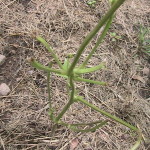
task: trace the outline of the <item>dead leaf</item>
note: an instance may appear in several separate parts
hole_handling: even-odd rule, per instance
[[[150,71],[150,69],[146,67],[145,66],[143,70],[142,70],[144,75],[149,75]]]
[[[145,83],[145,80],[143,79],[144,78],[138,75],[134,75],[133,74],[132,79],[137,80],[143,83]]]
[[[72,140],[70,144],[70,150],[76,150],[74,149],[78,146],[79,142],[77,138],[76,138]]]

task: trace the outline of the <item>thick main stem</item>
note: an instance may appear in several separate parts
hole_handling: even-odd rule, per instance
[[[73,61],[73,62],[68,70],[68,77],[71,73],[72,75],[73,70],[77,63],[79,59],[85,48],[91,40],[96,34],[104,24],[105,24],[112,14],[114,14],[114,13],[122,4],[125,0],[119,0],[117,1],[116,1],[110,9],[105,15],[99,22],[96,26],[87,36],[84,40],[79,48],[79,49]]]
[[[70,100],[65,106],[63,109],[55,119],[56,124],[65,113],[69,108],[71,106],[72,102]]]
[[[69,80],[69,84],[71,89],[71,93],[69,102],[67,103],[63,109],[55,119],[56,124],[65,113],[69,108],[71,105],[72,103],[73,105],[75,92],[75,87],[73,81],[73,76],[70,76]]]
[[[98,39],[94,47],[83,63],[81,64],[80,68],[84,68],[87,64],[89,60],[92,56],[100,44],[103,40],[106,35],[107,31],[108,31],[110,26],[112,22],[112,20],[114,16],[113,14],[108,21],[102,33]]]

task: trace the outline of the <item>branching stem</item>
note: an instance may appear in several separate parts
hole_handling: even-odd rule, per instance
[[[59,120],[69,108],[74,102],[75,91],[75,87],[73,81],[73,76],[70,76],[69,80],[69,84],[71,91],[69,102],[67,103],[63,109],[55,119],[56,124]]]
[[[78,97],[78,100],[91,108],[99,112],[105,116],[109,117],[110,119],[114,120],[119,123],[135,131],[138,131],[138,128],[134,127],[136,126],[131,125],[128,123],[117,117],[112,115],[109,113],[102,110],[90,103],[83,99],[84,98]]]
[[[54,133],[56,129],[58,124],[60,124],[68,127],[69,128],[79,132],[85,132],[94,131],[100,127],[101,127],[106,124],[108,120],[104,121],[100,121],[87,123],[71,124],[64,123],[64,122],[60,120],[73,103],[79,101],[88,106],[94,110],[115,121],[139,133],[139,129],[123,120],[111,114],[100,109],[99,108],[83,99],[81,96],[77,96],[75,89],[74,81],[77,81],[82,82],[80,81],[101,85],[106,85],[106,83],[104,82],[96,81],[82,78],[81,74],[90,73],[101,69],[105,67],[103,66],[105,65],[101,64],[97,66],[89,68],[85,68],[88,62],[96,50],[97,48],[104,38],[112,22],[113,17],[115,12],[121,5],[125,0],[110,0],[110,2],[112,6],[111,7],[105,15],[98,23],[95,27],[86,37],[83,41],[76,54],[72,63],[71,65],[68,60],[62,65],[57,56],[54,52],[52,48],[50,46],[42,37],[38,36],[37,39],[39,41],[46,47],[51,54],[52,56],[55,60],[59,67],[59,71],[58,69],[54,69],[50,66],[48,67],[41,64],[33,59],[30,59],[30,64],[34,67],[41,70],[45,71],[49,74],[47,76],[48,96],[49,102],[50,118],[55,124],[52,129],[52,134]],[[50,80],[50,74],[51,72],[56,73],[56,74],[65,78],[68,80],[67,84],[69,97],[70,97],[68,102],[64,107],[57,117],[53,117],[53,111],[51,103],[50,86],[49,84]],[[81,55],[85,49],[92,39],[105,24],[105,26],[100,36],[98,39],[95,45],[83,63],[78,67],[76,67]],[[139,138],[138,140],[131,150],[135,150],[139,145],[142,139],[142,138],[141,134],[139,134]],[[81,129],[77,127],[79,126],[86,126],[88,125],[93,125],[95,126],[91,128]]]
[[[103,40],[106,35],[107,31],[108,31],[110,26],[112,22],[112,20],[114,16],[115,15],[112,15],[107,22],[107,23],[102,33],[98,39],[94,47],[83,63],[81,64],[80,68],[84,68],[87,64],[90,59],[100,44]]]
[[[75,67],[79,59],[85,48],[89,43],[91,40],[96,34],[104,24],[105,24],[112,14],[114,14],[114,13],[122,4],[125,0],[117,0],[112,6],[102,19],[101,19],[94,29],[90,32],[84,40],[79,48],[79,51],[78,49],[77,53],[74,58],[73,62],[68,70],[68,77],[71,73],[72,75],[73,70]]]

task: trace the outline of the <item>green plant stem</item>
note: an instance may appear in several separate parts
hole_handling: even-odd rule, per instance
[[[47,49],[51,54],[52,56],[55,60],[61,69],[63,68],[62,65],[57,56],[54,52],[51,47],[46,41],[45,39],[39,36],[37,36],[36,39],[42,43]]]
[[[67,127],[71,129],[72,130],[79,132],[87,132],[94,131],[100,127],[104,126],[108,121],[109,120],[104,120],[106,121],[99,121],[87,123],[72,124],[70,124],[60,121],[59,120],[57,124],[59,124]],[[87,126],[88,125],[96,125],[92,128],[84,129],[79,129],[76,127],[81,126]]]
[[[69,108],[73,103],[74,101],[75,91],[75,87],[73,81],[73,76],[70,76],[69,81],[69,83],[71,91],[70,99],[68,103],[67,103],[63,109],[55,119],[56,124],[64,114]]]
[[[100,120],[98,121],[86,123],[83,123],[71,124],[73,126],[77,126],[81,125],[79,126],[92,125],[101,123],[104,122]],[[107,122],[107,121],[106,120],[106,122]]]
[[[104,63],[102,63],[98,65],[90,68],[86,68],[82,69],[76,68],[72,71],[77,74],[82,74],[94,72],[101,69],[104,69],[105,67]]]
[[[57,124],[54,124],[52,128],[51,135],[52,138],[57,128]]]
[[[74,77],[74,79],[72,80],[80,82],[85,82],[94,84],[101,85],[105,86],[108,85],[106,82],[98,81],[87,79],[79,77]],[[59,75],[59,74],[57,75],[67,79],[68,77],[69,76],[63,75]],[[67,84],[67,92],[69,91],[68,88],[69,89]]]
[[[100,123],[97,125],[96,123],[95,127],[85,129],[81,129],[75,128],[73,126],[71,127],[70,125],[70,129],[74,130],[75,131],[84,133],[91,132],[92,132],[101,127],[107,124],[107,121],[105,121]]]
[[[138,139],[135,144],[130,150],[136,150],[139,146],[142,140],[142,134],[140,130],[138,132]]]
[[[113,19],[114,15],[112,15],[107,22],[107,23],[102,33],[98,39],[94,47],[83,63],[81,65],[79,68],[84,68],[87,64],[89,60],[92,56],[100,44],[103,40],[106,35],[106,34],[109,29]]]
[[[69,126],[84,126],[98,124],[104,122],[100,120],[98,121],[86,123],[83,123],[71,124],[66,123],[62,121],[59,121],[58,124],[63,125],[68,127]]]
[[[68,77],[71,73],[72,75],[73,70],[77,63],[79,59],[85,48],[89,43],[91,40],[96,34],[100,29],[114,13],[123,3],[125,0],[117,0],[112,6],[110,9],[105,15],[99,22],[96,26],[87,36],[84,40],[79,48],[79,49],[76,55],[75,56],[75,57],[72,64],[71,65],[68,70]]]
[[[78,77],[73,79],[76,81],[83,82],[85,82],[94,84],[106,86],[108,84],[105,82],[98,81],[86,79]]]
[[[55,122],[56,124],[65,113],[69,108],[71,106],[72,102],[70,100],[65,106],[63,109],[55,119]]]
[[[47,74],[47,81],[48,95],[49,107],[51,110],[51,100],[50,87],[50,70]],[[49,67],[52,67],[52,63],[51,64],[50,62]]]
[[[32,67],[34,67],[40,70],[42,70],[48,72],[53,72],[59,74],[63,74],[61,70],[58,70],[50,68],[41,64],[32,58],[29,60],[29,61]]]
[[[50,78],[51,72],[49,72],[51,71],[47,72],[47,81],[48,95],[49,107],[49,111],[50,119],[53,120],[54,116],[53,117],[53,112],[51,99],[51,95],[50,82]],[[52,63],[49,63],[49,67],[52,67]]]
[[[138,131],[138,128],[135,127],[126,122],[119,118],[110,114],[110,113],[104,111],[98,108],[92,104],[91,104],[85,100],[80,97],[76,98],[81,102],[95,110],[108,117],[113,120],[114,120],[119,123],[135,131]]]

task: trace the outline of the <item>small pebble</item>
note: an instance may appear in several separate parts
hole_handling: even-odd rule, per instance
[[[0,54],[0,65],[4,63],[6,57],[5,56]]]
[[[10,92],[10,89],[7,84],[3,83],[1,84],[0,85],[0,95],[5,96]]]
[[[33,70],[29,70],[28,73],[29,74],[31,75],[35,72]]]

